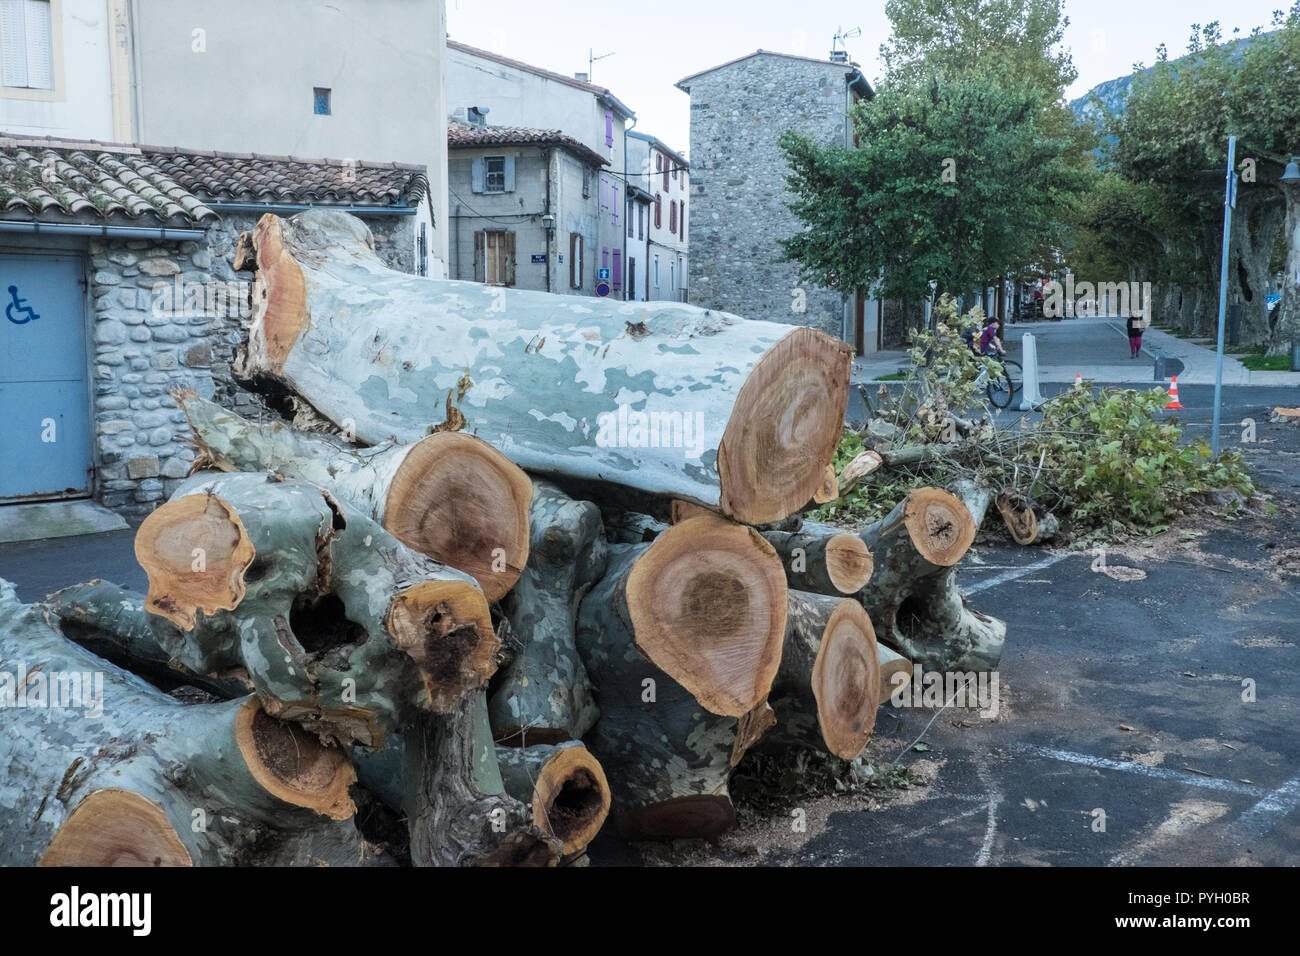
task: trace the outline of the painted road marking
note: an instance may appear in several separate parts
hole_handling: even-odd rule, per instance
[[[1250,831],[1259,833],[1276,823],[1274,816],[1278,814],[1286,815],[1300,805],[1300,774],[1289,780],[1278,788],[1265,796],[1248,810],[1236,821],[1236,825]]]
[[[1289,782],[1277,791],[1270,791],[1265,788],[1212,777],[1206,777],[1167,768],[1145,766],[1133,763],[1033,745],[1019,745],[1018,750],[1057,760],[1095,768],[1124,771],[1207,789],[1244,794],[1261,798],[1272,798],[1294,784],[1295,793],[1289,799],[1293,806],[1300,798],[1300,779]],[[1261,804],[1266,803],[1268,799],[1261,799]]]
[[[972,594],[999,586],[1024,576],[1044,569],[1053,565],[1070,556],[1069,553],[1058,553],[1031,564],[1017,568],[961,588],[965,594]]]

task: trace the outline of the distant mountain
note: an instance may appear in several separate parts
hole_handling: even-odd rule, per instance
[[[1112,111],[1122,110],[1136,77],[1150,74],[1154,68],[1149,67],[1139,73],[1132,73],[1109,80],[1095,86],[1084,95],[1070,102],[1069,107],[1079,121],[1096,121],[1097,107],[1091,102],[1094,93],[1107,108]],[[1198,54],[1189,54],[1169,62],[1176,71],[1181,68],[1195,65]],[[1254,38],[1250,37],[1243,37],[1228,43],[1231,54],[1239,55]]]

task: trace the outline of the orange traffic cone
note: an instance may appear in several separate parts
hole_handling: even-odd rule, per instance
[[[1076,372],[1076,378],[1074,383],[1075,387],[1080,387],[1083,383],[1081,372]]]
[[[1184,409],[1179,400],[1176,375],[1171,378],[1171,385],[1169,393],[1170,398],[1165,407],[1167,409]]]

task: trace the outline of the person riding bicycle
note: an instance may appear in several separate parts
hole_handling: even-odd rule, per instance
[[[977,349],[978,353],[985,356],[996,354],[1001,357],[1005,357],[1006,353],[998,334],[1000,325],[997,317],[989,316],[986,321],[985,326],[979,337]]]

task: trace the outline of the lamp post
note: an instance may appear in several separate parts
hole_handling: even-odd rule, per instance
[[[1296,288],[1300,280],[1300,248],[1296,247],[1300,239],[1300,161],[1293,155],[1280,178],[1280,182],[1286,203],[1285,227],[1287,238],[1287,260],[1281,300],[1277,306],[1279,331],[1284,336],[1289,335],[1291,371],[1300,371],[1300,316],[1296,316],[1300,309],[1300,288]]]
[[[1217,338],[1217,359],[1212,429],[1212,454],[1217,457],[1220,452],[1220,440],[1221,398],[1224,357],[1224,340],[1231,222],[1232,212],[1236,202],[1236,181],[1235,164],[1236,136],[1229,136],[1228,143],[1227,174],[1225,188],[1223,235],[1222,239]]]

